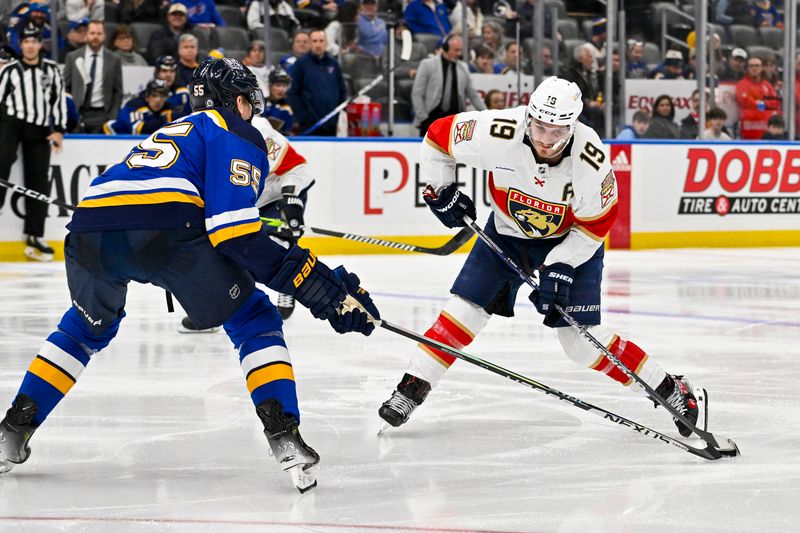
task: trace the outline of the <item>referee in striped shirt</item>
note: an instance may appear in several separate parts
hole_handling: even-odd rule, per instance
[[[24,186],[35,191],[50,195],[49,171],[51,150],[57,152],[61,150],[66,121],[66,103],[63,78],[55,62],[40,57],[42,46],[41,30],[32,24],[21,31],[21,59],[10,62],[0,70],[0,179],[8,181],[20,142],[22,146]],[[52,260],[54,251],[43,239],[48,204],[25,196],[25,213],[24,232],[26,236],[25,253],[29,258],[44,261]],[[0,208],[5,201],[5,188],[0,187]]]

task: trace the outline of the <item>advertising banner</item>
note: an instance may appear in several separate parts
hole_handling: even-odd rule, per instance
[[[665,94],[673,98],[675,109],[675,116],[674,121],[678,123],[691,113],[691,93],[697,89],[697,80],[639,80],[633,79],[625,81],[625,118],[626,124],[631,124],[634,112],[640,109],[644,109],[652,113],[653,103],[658,96]],[[725,110],[727,117],[726,125],[730,127],[734,125],[738,119],[738,109],[735,98],[735,83],[721,83],[715,89],[715,98],[716,106]]]

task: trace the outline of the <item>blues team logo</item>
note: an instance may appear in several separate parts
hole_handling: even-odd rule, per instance
[[[533,238],[547,237],[557,233],[565,219],[567,207],[565,205],[547,202],[512,188],[508,191],[507,202],[507,208],[510,216],[527,236]]]

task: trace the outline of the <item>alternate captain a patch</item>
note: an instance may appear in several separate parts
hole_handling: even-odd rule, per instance
[[[460,123],[456,123],[454,132],[453,143],[457,144],[463,141],[468,141],[472,139],[476,124],[476,120],[468,120]]]
[[[566,205],[547,202],[535,197],[530,196],[518,190],[511,188],[508,193],[507,199],[508,213],[513,218],[520,228],[528,237],[535,238],[547,237],[558,233],[566,217],[567,209]]]

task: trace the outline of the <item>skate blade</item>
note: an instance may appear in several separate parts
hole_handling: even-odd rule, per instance
[[[298,489],[300,493],[304,493],[312,489],[317,486],[317,480],[310,468],[303,469],[304,465],[297,465],[286,470],[289,474],[295,487]]]
[[[0,459],[0,475],[6,474],[12,470],[16,464],[3,459]]]
[[[697,401],[698,411],[698,417],[696,425],[697,428],[704,431],[708,431],[708,394],[706,389],[702,387],[695,387],[693,392]]]
[[[383,422],[379,428],[378,433],[377,431],[377,436],[381,436],[388,430],[393,427],[389,423],[385,422]]]
[[[214,333],[218,331],[221,327],[215,327],[204,329],[189,329],[179,326],[178,331],[179,333],[188,334],[203,334]]]

